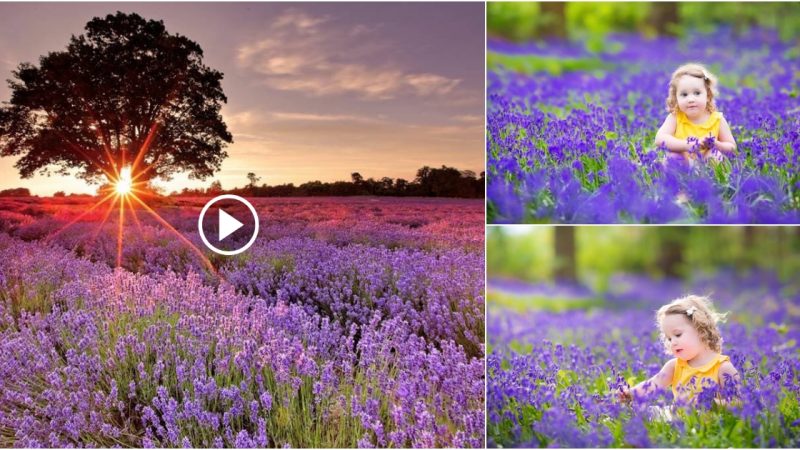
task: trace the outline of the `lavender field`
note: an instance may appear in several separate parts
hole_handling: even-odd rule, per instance
[[[732,270],[700,276],[688,282],[672,278],[657,280],[644,275],[618,274],[612,277],[606,292],[564,284],[512,282],[489,278],[489,293],[487,378],[488,446],[500,447],[797,447],[800,443],[800,347],[800,284],[782,282],[769,271],[753,271],[745,275]],[[658,335],[654,312],[660,306],[687,293],[710,294],[720,310],[730,312],[729,320],[721,326],[723,349],[742,376],[741,403],[724,408],[714,404],[713,396],[692,406],[674,406],[670,390],[627,406],[616,394],[620,386],[638,383],[657,373],[668,359]],[[539,305],[534,309],[522,307],[533,303]]]
[[[470,200],[345,198],[264,199],[253,201],[261,218],[260,237],[247,253],[224,258],[204,249],[197,232],[197,214],[207,199],[168,200],[153,208],[174,231],[143,209],[126,210],[124,232],[118,233],[119,212],[91,211],[72,224],[95,200],[66,197],[58,199],[0,199],[0,447],[484,447],[484,309],[483,202]]]
[[[721,27],[707,34],[692,32],[683,39],[664,36],[648,39],[636,34],[609,34],[602,49],[590,53],[582,41],[548,41],[515,44],[499,39],[489,39],[487,52],[487,222],[495,223],[800,223],[800,132],[798,49],[796,42],[782,42],[775,31],[755,28],[745,33],[735,33],[731,27]],[[699,160],[692,164],[666,160],[666,149],[654,147],[654,136],[666,116],[665,101],[671,72],[686,62],[701,62],[720,78],[720,92],[715,103],[730,124],[739,149],[735,156]]]

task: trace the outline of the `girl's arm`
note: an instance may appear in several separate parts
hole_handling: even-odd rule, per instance
[[[655,145],[659,146],[663,143],[668,150],[675,152],[685,152],[690,150],[689,144],[687,142],[674,137],[677,126],[677,122],[675,117],[673,114],[669,114],[662,125],[656,133],[655,141]]]
[[[659,372],[648,380],[640,383],[633,387],[630,392],[634,398],[639,397],[643,397],[659,389],[663,389],[671,385],[673,375],[676,361],[675,359],[672,359],[666,363]]]
[[[720,367],[719,372],[720,386],[723,393],[727,382],[738,384],[740,383],[740,378],[738,372],[730,361],[725,361]],[[738,392],[735,392],[733,398],[726,397],[722,399],[718,398],[714,399],[716,403],[725,406],[732,404],[736,405],[741,403],[738,397]]]
[[[646,396],[659,389],[663,389],[671,385],[673,375],[676,361],[677,360],[673,359],[666,363],[658,373],[649,379],[638,384],[622,395],[624,401],[628,401],[633,398],[641,398]]]
[[[735,383],[739,383],[740,379],[738,372],[730,361],[725,361],[720,367],[719,371],[720,383],[720,387],[723,388],[725,387],[727,380]]]
[[[716,146],[720,151],[728,153],[732,153],[736,152],[737,146],[729,125],[723,115],[721,119],[719,137],[717,141]]]

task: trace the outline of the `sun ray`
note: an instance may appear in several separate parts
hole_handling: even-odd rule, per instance
[[[121,267],[122,257],[122,239],[124,224],[124,203],[125,196],[120,194],[119,209],[120,212],[119,217],[118,227],[117,244],[117,262],[116,267],[119,268]]]
[[[129,210],[130,211],[138,230],[141,236],[142,230],[141,224],[138,218],[137,214],[129,197],[125,196],[124,200],[128,202],[128,206]]]
[[[112,192],[98,202],[90,208],[65,225],[60,228],[54,232],[48,235],[44,240],[47,241],[53,238],[68,228],[102,204],[115,195],[116,194]]]
[[[82,155],[88,161],[98,167],[106,176],[110,181],[113,177],[110,172],[106,169],[100,161],[94,158],[83,150],[80,146],[77,145],[61,131],[56,128],[54,130],[62,139],[64,143]],[[110,155],[106,152],[109,159],[109,165],[116,173],[117,170]],[[53,120],[52,116],[48,112],[48,117]]]
[[[156,220],[173,232],[198,255],[212,273],[216,276],[221,278],[221,277],[210,261],[200,249],[199,249],[181,233],[177,231],[174,227],[165,220],[158,214],[136,196],[131,196],[152,215],[156,218]]]
[[[78,246],[84,243],[84,248],[91,248],[94,244],[102,228],[113,210],[115,204],[117,200],[115,197],[114,200],[111,202],[103,215],[103,218],[99,225],[93,231],[90,238],[86,240],[77,239],[75,244],[72,249],[73,252],[76,252]],[[99,206],[99,203],[94,206]],[[96,223],[93,220],[92,223]]]
[[[93,245],[100,233],[105,224],[110,216],[111,212],[113,212],[114,206],[119,198],[120,197],[116,197],[109,207],[104,216],[98,227],[94,232],[91,239],[90,244]]]
[[[131,188],[131,192],[134,193],[139,194],[143,197],[156,197],[156,195],[150,192],[143,190],[139,189],[135,187],[136,183],[134,183],[134,184]]]
[[[85,248],[90,248],[95,245],[96,240],[114,208],[114,204],[115,204],[118,198],[115,198],[111,203],[105,213],[102,220],[92,233],[91,237],[86,241],[84,241],[85,245]],[[81,242],[79,241],[72,250],[74,252],[77,248],[77,247]]]
[[[175,81],[169,92],[165,97],[163,101],[153,113],[153,118],[145,140],[138,150],[133,165],[134,181],[154,167],[154,164],[150,164],[145,170],[137,172],[139,165],[143,160],[152,143],[156,135],[158,128],[162,126],[161,118],[166,114],[164,110],[178,95],[180,87],[180,79]]]
[[[144,142],[138,151],[133,163],[132,166],[134,173],[143,159],[154,139],[159,126],[158,120],[155,120],[151,126],[146,137]],[[147,170],[141,171],[136,174],[135,180],[144,174],[149,168]]]
[[[94,131],[97,137],[103,144],[103,149],[107,159],[108,164],[111,166],[114,171],[116,177],[119,178],[120,174],[116,164],[114,164],[114,160],[110,150],[110,143],[107,141],[105,136],[100,129],[99,122],[97,121],[88,105],[86,105],[86,108],[89,109],[89,114],[91,119],[93,123],[88,127]]]
[[[110,173],[101,163],[101,162],[92,157],[86,152],[78,146],[70,143],[72,148],[83,156],[101,170],[108,180],[112,180],[116,177]],[[117,175],[118,171],[116,167],[113,163],[108,163],[112,168]]]
[[[106,138],[105,134],[101,130],[100,123],[94,110],[88,101],[83,101],[83,106],[84,110],[91,122],[88,127],[90,130],[94,131],[98,139],[102,142],[104,151],[109,165],[115,173],[116,178],[119,178],[119,171],[111,154],[110,143]],[[73,92],[76,98],[81,99],[86,98],[86,93],[75,84],[73,87]],[[101,167],[99,168],[106,173],[106,176],[111,180],[110,174]]]

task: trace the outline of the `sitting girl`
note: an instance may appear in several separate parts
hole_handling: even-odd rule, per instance
[[[714,102],[717,80],[701,64],[687,64],[680,67],[673,73],[669,86],[667,108],[670,113],[656,134],[655,142],[657,146],[665,145],[669,152],[669,156],[693,160],[695,150],[704,158],[715,148],[724,154],[733,154],[736,150],[736,143],[732,134],[730,127],[721,112],[717,111]]]
[[[622,393],[625,400],[629,400],[633,397],[645,397],[656,390],[670,386],[676,401],[690,402],[705,388],[716,385],[721,389],[728,383],[738,383],[738,373],[727,356],[721,354],[722,338],[716,326],[717,322],[724,319],[724,315],[715,312],[709,298],[691,295],[673,301],[659,309],[656,316],[662,333],[662,338],[667,353],[675,356],[653,377]]]

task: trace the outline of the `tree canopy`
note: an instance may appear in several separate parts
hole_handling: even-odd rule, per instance
[[[78,176],[91,182],[117,179],[121,167],[131,165],[134,177],[145,180],[158,177],[168,179],[177,172],[188,172],[191,178],[204,179],[217,171],[227,154],[223,148],[233,140],[220,114],[221,105],[227,101],[221,86],[223,74],[203,65],[203,52],[198,44],[181,35],[168,33],[162,21],[147,20],[138,15],[119,13],[88,21],[84,34],[71,38],[65,51],[52,52],[40,58],[39,65],[24,62],[18,66],[9,82],[12,93],[10,101],[0,107],[0,156],[22,156],[15,165],[24,179],[38,173],[49,174],[51,170],[64,175],[76,168]]]

